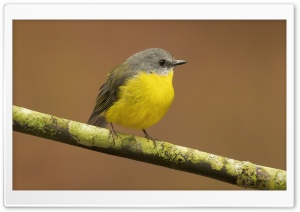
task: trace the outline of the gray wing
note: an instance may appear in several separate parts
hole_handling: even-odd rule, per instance
[[[88,124],[104,127],[107,123],[104,116],[100,115],[102,113],[115,103],[118,99],[119,87],[125,83],[125,82],[136,74],[136,72],[132,70],[128,70],[127,65],[123,64],[114,69],[110,72],[107,80],[100,88],[100,91],[96,99],[96,104],[90,118],[89,119]]]

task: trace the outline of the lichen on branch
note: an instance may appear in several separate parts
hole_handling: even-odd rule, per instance
[[[278,169],[257,165],[247,161],[240,161],[212,154],[162,141],[152,142],[147,139],[130,135],[118,134],[117,138],[112,139],[107,129],[97,127],[57,117],[13,105],[13,130],[19,132],[41,137],[68,144],[104,153],[118,156],[175,169],[200,175],[236,185],[241,187],[262,190],[286,190],[286,171]]]

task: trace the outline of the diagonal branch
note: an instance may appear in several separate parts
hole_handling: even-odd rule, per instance
[[[258,165],[245,161],[240,161],[216,155],[185,147],[175,145],[167,142],[157,141],[156,144],[144,138],[128,135],[118,134],[119,136],[113,141],[110,137],[108,129],[96,127],[81,123],[37,112],[17,106],[13,106],[13,130],[24,133],[49,139],[68,144],[104,153],[115,155],[140,161],[200,175],[212,178],[246,188],[265,190],[286,190],[286,171]]]

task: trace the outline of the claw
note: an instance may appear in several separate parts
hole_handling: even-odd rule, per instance
[[[157,143],[158,139],[154,138],[149,135],[145,129],[142,129],[145,135],[145,138],[149,139],[147,140],[152,140],[155,147],[156,147],[156,141]]]
[[[114,131],[114,127],[112,123],[110,121],[110,127],[109,132],[110,136],[112,139],[115,145],[115,137],[118,138],[118,136],[115,130]]]

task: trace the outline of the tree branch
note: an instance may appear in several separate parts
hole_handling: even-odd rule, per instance
[[[19,132],[41,137],[76,146],[83,148],[149,163],[196,174],[208,177],[236,185],[246,188],[265,190],[286,190],[286,171],[268,167],[257,165],[247,161],[240,161],[208,153],[185,147],[175,145],[167,142],[157,141],[156,144],[144,138],[128,135],[118,134],[119,136],[113,141],[110,137],[108,129],[96,127],[81,123],[37,112],[17,106],[13,106],[13,130]]]

